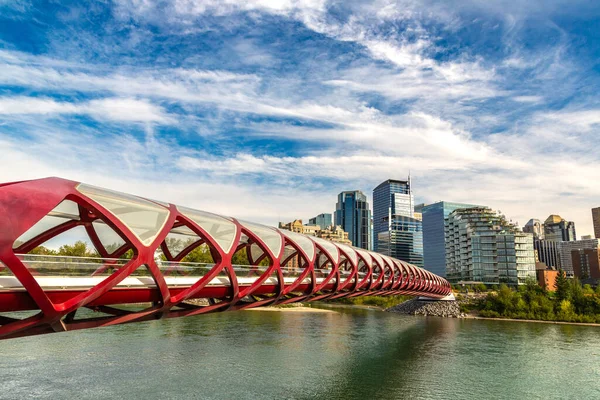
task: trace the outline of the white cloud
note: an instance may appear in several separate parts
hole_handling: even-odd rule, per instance
[[[167,124],[175,123],[174,119],[166,114],[162,108],[144,100],[129,98],[104,98],[81,103],[61,102],[48,98],[17,96],[19,97],[0,97],[0,115],[56,115],[67,114],[88,115],[97,120],[127,122],[145,122]]]
[[[154,122],[164,124],[174,124],[175,120],[171,117],[160,107],[146,101],[128,98],[114,98],[110,99],[103,99],[93,100],[81,107],[96,119],[101,119],[105,118],[113,121],[136,122]]]
[[[541,96],[534,96],[536,95],[528,96],[525,95],[521,96],[516,96],[512,98],[514,101],[522,103],[539,103],[543,101],[545,97]]]
[[[571,128],[581,129],[589,132],[594,126],[600,123],[600,109],[590,109],[592,110],[574,111],[567,111],[542,114],[540,117],[562,124]]]
[[[24,97],[5,97],[0,99],[0,115],[33,114],[49,114],[72,113],[77,113],[77,107],[71,103],[57,102],[51,99]]]

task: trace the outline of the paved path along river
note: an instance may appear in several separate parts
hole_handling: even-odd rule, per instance
[[[600,399],[600,328],[593,327],[496,321],[463,320],[404,316],[373,310],[337,308],[338,313],[269,312],[251,311],[224,313],[1,341],[0,346],[0,398],[132,398],[155,399],[183,398],[214,399],[495,399]]]

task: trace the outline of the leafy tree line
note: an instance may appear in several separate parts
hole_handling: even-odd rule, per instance
[[[208,245],[206,244],[202,244],[196,247],[185,256],[182,258],[181,262],[202,263],[212,264],[214,261]],[[192,239],[184,240],[176,238],[167,238],[165,241],[168,248],[172,253],[175,256],[184,249],[195,242],[197,239]],[[242,248],[233,255],[232,260],[232,265],[250,265],[246,250],[245,248]],[[270,266],[270,259],[265,258],[257,265],[262,266]],[[164,261],[168,260],[159,248],[159,258]]]
[[[51,266],[42,259],[38,261],[34,258],[27,260],[28,267],[39,274],[52,274],[85,275],[90,273],[90,267],[84,267],[84,264],[99,264],[103,262],[100,254],[94,249],[89,247],[86,242],[79,240],[72,244],[65,244],[56,249],[51,249],[44,246],[39,246],[31,250],[28,254],[44,256],[64,257],[64,264]],[[185,274],[206,273],[214,262],[210,249],[207,244],[201,244],[188,253],[180,262],[185,263],[209,264],[199,272],[192,267],[178,271]],[[167,246],[176,256],[182,250],[195,241],[194,239],[186,240],[175,238],[166,238]],[[247,254],[245,249],[241,249],[232,256],[232,265],[250,265]],[[130,250],[118,258],[126,260],[133,258],[134,252]],[[166,257],[160,249],[156,252],[156,258],[163,261],[167,261]],[[270,260],[266,258],[260,262],[259,266],[270,266]],[[107,251],[112,252],[120,246],[115,244],[107,246]],[[147,271],[140,270],[132,275],[147,275]],[[10,274],[9,269],[1,269],[0,274]],[[105,272],[114,272],[118,265],[109,268]],[[66,257],[86,258],[85,261]],[[179,270],[175,267],[174,272]],[[91,268],[95,270],[96,266]]]
[[[556,281],[556,292],[547,291],[540,287],[535,279],[531,278],[522,286],[515,290],[503,284],[499,288],[497,292],[490,292],[484,299],[474,300],[462,308],[466,311],[473,309],[479,310],[479,315],[486,317],[524,319],[554,321],[600,323],[600,286],[594,291],[590,285],[583,285],[576,279],[567,279],[563,270],[559,272]]]

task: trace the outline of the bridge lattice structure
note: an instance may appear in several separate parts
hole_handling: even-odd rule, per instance
[[[7,338],[104,326],[161,318],[183,317],[206,313],[297,302],[320,301],[367,295],[387,296],[400,294],[443,298],[451,293],[451,286],[446,280],[414,265],[375,252],[271,227],[57,178],[0,184],[0,338]],[[98,257],[75,257],[33,254],[38,247],[76,230],[85,232]],[[186,258],[201,246],[210,254],[210,262],[189,262]],[[236,255],[244,254],[250,265],[235,265]],[[200,304],[192,299],[206,299],[205,304]]]

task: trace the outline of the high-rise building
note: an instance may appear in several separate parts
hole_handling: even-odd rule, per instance
[[[420,203],[422,204],[415,205],[413,211],[413,217],[418,220],[421,221],[423,220],[423,214],[422,216],[423,210],[423,208],[427,205],[424,203]]]
[[[592,218],[595,238],[599,238],[600,240],[600,207],[598,207],[592,209]]]
[[[391,222],[393,216],[401,216],[414,218],[414,198],[411,189],[411,184],[410,179],[405,181],[388,179],[376,187],[373,191],[373,224],[374,240],[373,247],[377,252],[378,244],[378,234],[389,230]]]
[[[561,261],[559,246],[559,242],[537,239],[534,236],[534,248],[537,252],[539,261],[543,262],[546,266],[551,267],[557,269],[561,268]]]
[[[395,258],[408,262],[419,267],[423,267],[424,263],[423,256],[423,234],[421,221],[414,218],[401,216],[394,216],[391,221],[389,230],[378,233],[378,247],[377,252]]]
[[[344,231],[348,233],[348,237],[354,246],[366,249],[371,249],[371,213],[368,201],[366,196],[362,191],[344,191],[339,194],[335,214],[335,224],[341,226]]]
[[[445,223],[450,213],[458,209],[477,207],[476,205],[440,201],[432,204],[422,205],[415,206],[415,209],[421,210],[422,214],[424,262],[424,267],[431,272],[440,276],[445,276],[446,272],[446,263],[445,244],[446,240],[445,231]]]
[[[575,277],[585,280],[590,278],[596,281],[600,280],[600,244],[596,238],[597,245],[599,246],[583,249],[572,250],[571,254],[573,269]]]
[[[574,222],[565,220],[557,215],[551,215],[544,221],[544,238],[545,240],[558,242],[563,241],[572,241],[576,240],[576,235],[575,226]]]
[[[572,254],[575,251],[581,251],[589,249],[598,249],[600,239],[590,239],[592,240],[587,240],[565,241],[558,243],[559,250],[560,254],[560,261],[561,267],[565,272],[568,276],[572,276],[574,273],[573,257]]]
[[[328,213],[322,213],[324,214],[320,214],[315,217],[309,219],[309,225],[314,225],[318,226],[322,229],[324,230],[333,225],[332,220],[332,214]]]
[[[544,237],[544,226],[540,220],[538,219],[530,219],[527,223],[523,228],[523,232],[529,233],[533,233],[534,239],[543,239]]]
[[[494,284],[505,283],[514,286],[524,284],[527,278],[536,276],[535,255],[533,245],[533,235],[519,231],[516,226],[509,223],[504,216],[497,213],[486,206],[454,210],[448,217],[446,228],[446,278],[451,282],[482,282],[486,284]]]
[[[414,198],[411,188],[410,178],[405,181],[388,179],[376,187],[373,192],[373,201],[374,209],[373,214],[374,250],[383,254],[398,258],[421,267],[423,266],[422,222],[414,217]]]

